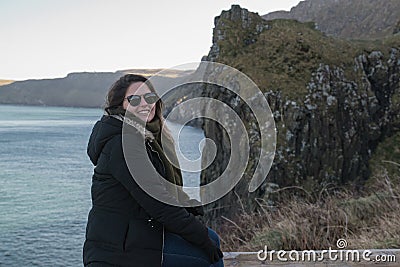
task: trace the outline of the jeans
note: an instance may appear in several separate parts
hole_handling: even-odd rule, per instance
[[[223,267],[224,265],[222,258],[217,263],[211,264],[209,258],[200,248],[193,245],[185,240],[181,237],[175,234],[169,232],[165,232],[164,241],[163,258],[163,262],[162,267]],[[218,235],[212,230],[209,227],[208,230],[209,238],[216,242],[219,248],[220,244]]]

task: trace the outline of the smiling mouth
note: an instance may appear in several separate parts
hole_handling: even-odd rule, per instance
[[[139,114],[146,115],[150,113],[150,110],[142,110],[138,112]]]

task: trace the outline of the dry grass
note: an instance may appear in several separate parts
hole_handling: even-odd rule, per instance
[[[286,194],[295,188],[281,189],[277,194],[285,194],[286,201],[281,201],[279,205],[269,206],[261,199],[259,203],[261,209],[256,213],[250,213],[242,212],[236,219],[223,218],[225,222],[218,230],[221,237],[222,246],[225,251],[258,251],[266,245],[271,249],[299,250],[336,248],[336,241],[341,238],[345,238],[348,243],[348,248],[400,248],[400,179],[398,175],[389,180],[387,173],[383,172],[375,178],[373,183],[361,196],[347,190],[325,190],[316,196],[306,195],[302,197]]]

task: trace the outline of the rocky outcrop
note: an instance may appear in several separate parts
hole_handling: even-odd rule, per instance
[[[255,209],[260,201],[270,201],[268,193],[272,186],[300,186],[311,194],[318,193],[325,188],[349,185],[361,187],[370,174],[369,160],[380,142],[400,131],[400,40],[395,41],[389,46],[380,46],[373,50],[350,48],[348,43],[344,44],[343,52],[354,49],[354,54],[351,58],[337,57],[341,50],[338,43],[327,37],[305,33],[310,29],[308,25],[298,25],[294,34],[302,46],[295,46],[292,54],[286,52],[285,59],[271,69],[266,62],[274,62],[281,52],[272,45],[265,46],[264,41],[274,38],[272,31],[279,25],[267,22],[263,25],[255,23],[243,30],[242,25],[251,17],[253,21],[257,21],[257,14],[233,7],[230,11],[225,11],[215,20],[214,41],[218,40],[213,46],[207,59],[238,67],[261,85],[270,72],[279,70],[279,76],[271,77],[290,77],[261,86],[273,113],[277,129],[277,148],[274,162],[266,182],[255,192],[249,193],[247,189],[260,151],[257,145],[258,132],[254,117],[242,101],[230,105],[240,116],[249,132],[253,133],[254,142],[250,152],[250,160],[245,174],[233,191],[218,201],[209,205],[208,219],[213,222],[222,215],[232,218],[240,206],[249,211]],[[201,173],[202,184],[208,183],[223,172],[230,155],[230,144],[226,134],[218,123],[211,121],[205,121],[203,126],[206,137],[216,141],[218,152],[215,160],[211,166]],[[203,95],[231,104],[235,96],[215,86],[207,86]],[[242,48],[240,54],[233,53],[237,47],[229,46],[224,41],[232,39],[232,33]],[[325,54],[331,53],[336,59],[325,58],[317,53],[317,46],[330,41],[323,50]],[[290,82],[307,80],[303,85],[296,88],[294,92],[290,91]],[[297,64],[302,64],[306,60],[312,64],[307,65],[311,70],[309,74],[306,68],[301,68],[294,72]],[[303,60],[293,64],[291,56],[301,53]],[[252,44],[245,44],[244,40],[248,38],[249,32],[255,35],[251,37],[257,41]],[[279,32],[286,31],[285,38],[290,39],[292,34],[288,29],[280,28]],[[253,58],[252,65],[243,64],[248,56]],[[270,50],[275,50],[279,53],[267,56]],[[239,30],[234,33],[231,29],[236,24]],[[302,47],[309,44],[306,52],[302,51]],[[314,47],[310,40],[318,43]],[[265,29],[256,34],[260,28]],[[231,51],[225,51],[228,46]]]
[[[213,61],[218,56],[220,51],[219,42],[225,40],[226,34],[229,34],[233,26],[236,30],[240,32],[237,37],[247,36],[245,38],[240,40],[241,45],[245,46],[257,42],[257,36],[266,29],[268,29],[268,25],[264,23],[260,17],[254,13],[250,12],[246,9],[242,9],[239,5],[232,5],[231,10],[227,11],[222,11],[221,15],[216,17],[214,21],[215,26],[213,32],[213,44],[210,50],[209,55],[205,58],[209,61]],[[240,22],[239,28],[235,28],[239,25],[235,24],[232,25],[232,21]]]
[[[276,152],[276,162],[270,174],[271,179],[283,186],[294,185],[301,185],[310,192],[330,184],[339,185],[352,183],[361,186],[369,176],[370,171],[368,161],[378,143],[400,129],[399,120],[399,105],[392,102],[399,96],[399,78],[400,64],[399,49],[392,48],[388,58],[385,58],[381,52],[377,51],[361,55],[355,59],[354,71],[360,74],[360,80],[351,80],[345,77],[343,68],[321,64],[316,70],[307,86],[308,92],[302,101],[293,101],[279,97],[279,92],[269,92],[268,97],[271,101],[273,110],[281,110],[276,115],[275,119],[282,122],[278,124],[281,139],[281,143]]]
[[[400,1],[394,0],[384,0],[380,1],[370,0],[306,0],[301,2],[289,11],[280,11],[267,14],[263,16],[264,19],[269,20],[281,18],[284,19],[295,19],[301,22],[314,21],[317,25],[318,29],[327,34],[346,38],[359,39],[378,38],[392,34],[394,28],[400,16]]]

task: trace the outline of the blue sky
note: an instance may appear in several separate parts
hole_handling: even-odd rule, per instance
[[[299,3],[299,0],[239,0],[235,1],[227,0],[172,0],[168,1],[154,0],[139,1],[135,0],[63,0],[0,0],[0,32],[2,41],[0,43],[0,79],[11,79],[18,80],[63,77],[71,72],[90,71],[112,71],[137,68],[167,68],[186,63],[199,61],[203,55],[207,54],[212,42],[212,30],[214,26],[214,17],[219,15],[222,10],[228,10],[232,4],[238,4],[252,12],[257,12],[261,15],[277,10],[288,10]]]

